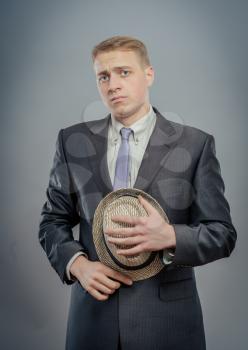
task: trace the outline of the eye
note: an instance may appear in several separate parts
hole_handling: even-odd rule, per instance
[[[107,80],[108,79],[105,79],[109,77],[107,75],[103,75],[99,77],[98,81],[100,82],[104,81],[103,82]]]
[[[128,76],[130,72],[130,71],[127,70],[122,70],[122,73],[125,73],[125,74],[122,74],[123,76]],[[126,73],[128,73],[126,74]]]

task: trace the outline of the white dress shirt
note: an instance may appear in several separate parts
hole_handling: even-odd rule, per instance
[[[150,108],[147,114],[129,126],[133,131],[130,135],[129,140],[129,150],[130,154],[129,161],[129,174],[128,187],[133,187],[135,183],[140,166],[148,143],[151,135],[155,126],[156,120],[156,115],[150,103]],[[113,185],[115,173],[115,167],[119,149],[121,142],[121,138],[120,129],[125,126],[114,118],[113,114],[111,114],[111,120],[108,131],[107,163],[108,163],[109,174]],[[66,273],[69,280],[76,280],[70,273],[70,267],[74,261],[79,255],[83,255],[87,257],[85,253],[80,251],[73,256],[68,263],[66,269]],[[163,260],[164,264],[170,264],[172,261],[173,254],[169,253],[164,249]]]

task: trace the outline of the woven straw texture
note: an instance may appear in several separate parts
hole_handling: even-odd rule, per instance
[[[98,256],[100,261],[106,265],[129,276],[132,280],[136,281],[148,278],[155,275],[165,267],[159,257],[158,251],[150,264],[144,267],[138,267],[147,261],[151,254],[151,252],[146,252],[130,257],[121,256],[116,253],[117,248],[116,245],[109,243],[105,238],[104,232],[107,227],[117,228],[124,227],[131,227],[131,224],[120,222],[115,222],[110,219],[114,215],[145,216],[149,215],[148,214],[140,203],[137,197],[140,195],[156,208],[165,221],[169,222],[168,218],[163,209],[155,199],[147,193],[141,190],[132,188],[123,188],[110,193],[101,200],[96,209],[93,220],[93,239]],[[115,259],[127,267],[132,267],[132,270],[128,270],[123,267],[118,266],[107,250],[106,245]],[[124,246],[118,247],[119,248],[125,248]]]

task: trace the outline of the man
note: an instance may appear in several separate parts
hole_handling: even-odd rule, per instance
[[[98,89],[103,102],[112,113],[100,120],[85,122],[60,130],[47,193],[47,200],[42,209],[39,234],[39,240],[53,267],[59,275],[63,283],[72,284],[71,300],[67,330],[66,350],[92,349],[157,350],[205,349],[205,339],[201,307],[197,291],[193,268],[230,255],[236,243],[236,232],[231,220],[229,206],[224,196],[224,185],[216,156],[213,136],[195,128],[168,121],[149,101],[149,89],[154,79],[154,73],[144,44],[135,38],[116,36],[103,41],[93,49],[92,54]],[[166,223],[154,208],[141,196],[140,201],[148,213],[147,219],[125,217],[112,219],[134,224],[132,229],[126,230],[128,238],[109,238],[111,243],[122,244],[131,248],[120,249],[118,253],[126,256],[148,251],[160,251],[165,266],[160,273],[148,279],[134,282],[125,275],[106,266],[99,261],[92,238],[92,223],[95,210],[100,200],[113,190],[116,179],[116,164],[121,141],[122,128],[131,128],[130,141],[130,169],[128,187],[138,188],[152,195],[160,204],[168,216],[170,223]],[[74,240],[71,228],[80,223],[79,241]],[[109,229],[106,233],[110,235],[113,231]]]

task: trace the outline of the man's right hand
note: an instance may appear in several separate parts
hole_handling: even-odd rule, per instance
[[[83,288],[95,298],[100,301],[108,300],[110,294],[114,293],[116,289],[120,288],[122,282],[128,285],[132,285],[132,281],[130,278],[119,272],[114,270],[98,261],[90,261],[84,256],[80,255],[74,261],[70,268],[70,273],[78,279]]]

